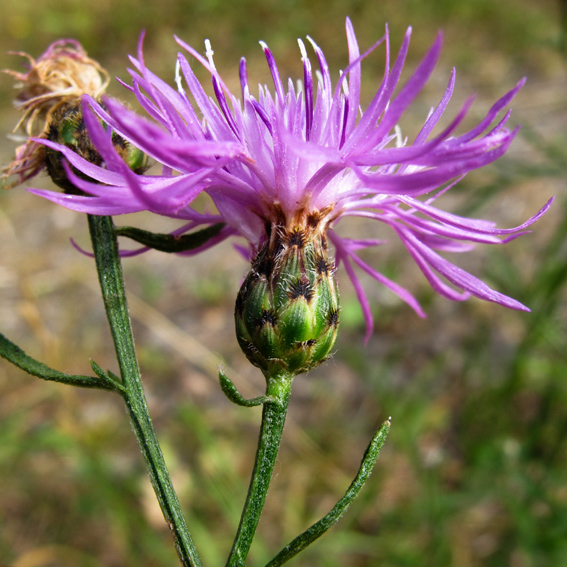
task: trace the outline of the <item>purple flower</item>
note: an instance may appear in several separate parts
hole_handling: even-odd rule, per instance
[[[255,98],[249,86],[245,59],[240,64],[241,100],[234,96],[216,71],[210,44],[207,40],[206,58],[180,40],[176,42],[211,73],[214,98],[207,95],[183,54],[178,54],[175,90],[145,67],[140,40],[138,58],[131,58],[132,91],[150,118],[143,118],[111,99],[105,99],[105,110],[90,97],[85,97],[98,116],[111,127],[106,132],[85,104],[85,119],[94,143],[106,163],[104,168],[89,163],[69,150],[46,141],[41,142],[60,150],[74,167],[94,180],[90,182],[78,177],[68,168],[70,179],[88,195],[80,196],[36,190],[32,191],[76,211],[102,215],[115,215],[145,210],[188,221],[182,230],[224,221],[227,226],[211,244],[235,235],[247,239],[246,255],[253,258],[274,227],[292,230],[316,219],[335,249],[337,264],[343,264],[355,288],[363,310],[369,336],[373,324],[370,306],[355,271],[355,267],[365,272],[400,296],[421,316],[425,316],[417,301],[409,292],[364,262],[357,253],[364,248],[381,245],[384,241],[351,239],[339,234],[340,219],[353,215],[384,222],[402,241],[435,291],[452,300],[463,300],[471,295],[515,309],[528,310],[524,305],[500,293],[442,257],[438,252],[463,252],[476,243],[502,244],[520,235],[549,208],[551,200],[530,220],[513,229],[498,229],[492,222],[461,217],[435,208],[435,200],[470,171],[492,162],[504,154],[518,131],[505,128],[511,111],[498,118],[525,81],[500,98],[476,126],[464,134],[454,134],[473,101],[467,100],[458,114],[440,133],[432,135],[451,98],[455,80],[454,69],[439,104],[428,115],[413,142],[402,136],[397,122],[427,82],[436,64],[442,41],[439,35],[412,76],[401,89],[397,88],[409,45],[410,28],[391,67],[389,33],[361,55],[351,22],[346,20],[349,63],[334,86],[322,50],[308,37],[320,68],[315,73],[303,42],[298,40],[304,69],[303,83],[282,82],[273,56],[266,44],[261,43],[273,81],[273,89],[260,85]],[[110,139],[111,129],[163,165],[162,175],[137,175],[118,157]],[[362,60],[381,44],[386,46],[386,67],[379,89],[365,110],[360,106]],[[219,214],[200,214],[190,206],[200,192],[208,193]]]

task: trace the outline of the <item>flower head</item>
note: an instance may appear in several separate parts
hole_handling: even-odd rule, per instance
[[[70,104],[76,104],[84,93],[99,98],[105,91],[109,83],[109,75],[96,61],[88,57],[86,52],[80,43],[72,39],[54,41],[37,60],[23,52],[13,52],[28,59],[27,71],[22,73],[10,70],[3,71],[15,77],[18,93],[15,100],[15,107],[23,113],[13,132],[21,128],[27,136],[48,137],[53,117],[63,113]],[[2,171],[2,178],[6,179],[13,175],[17,175],[19,179],[7,186],[13,186],[21,183],[35,175],[45,167],[45,147],[32,139],[28,139],[25,143],[17,148],[14,161]]]
[[[364,262],[357,253],[362,249],[384,243],[375,239],[352,239],[338,234],[340,220],[349,216],[370,218],[388,226],[402,241],[433,288],[448,299],[462,300],[471,295],[515,309],[528,310],[524,305],[496,291],[442,257],[438,252],[469,250],[474,243],[501,244],[518,236],[547,210],[550,203],[525,223],[512,229],[499,229],[490,221],[464,218],[438,209],[434,200],[469,172],[492,162],[504,154],[518,131],[505,128],[511,112],[505,110],[523,81],[497,101],[477,125],[466,133],[454,134],[471,106],[471,98],[440,132],[433,134],[451,98],[455,80],[454,70],[438,105],[431,110],[417,136],[411,141],[403,137],[397,123],[431,76],[441,48],[440,35],[403,87],[398,88],[412,30],[408,30],[395,61],[391,65],[389,32],[362,55],[349,19],[346,23],[349,63],[334,85],[322,50],[308,37],[320,68],[315,72],[303,41],[298,40],[304,70],[302,83],[282,82],[274,57],[265,43],[261,43],[272,78],[273,87],[259,85],[257,97],[252,94],[244,58],[240,65],[241,99],[232,94],[215,68],[211,46],[206,41],[206,58],[179,39],[177,43],[210,72],[214,97],[207,95],[183,53],[178,54],[174,89],[146,68],[140,43],[137,58],[131,58],[132,91],[150,118],[142,118],[113,100],[105,100],[105,108],[86,97],[96,114],[121,136],[163,165],[161,175],[135,175],[118,157],[104,129],[94,117],[85,111],[90,134],[105,163],[105,168],[94,165],[66,149],[44,141],[64,154],[72,166],[94,181],[90,182],[68,173],[85,196],[66,195],[43,191],[34,192],[72,209],[93,214],[112,215],[146,210],[187,221],[186,229],[224,221],[227,226],[212,243],[234,235],[246,238],[245,254],[253,259],[271,242],[276,251],[294,234],[317,234],[333,245],[337,264],[343,264],[360,300],[370,334],[372,327],[371,309],[355,272],[355,266],[392,290],[423,317],[421,307],[409,292]],[[386,63],[381,85],[365,110],[361,108],[361,62],[381,44],[385,45]],[[216,205],[217,214],[200,214],[190,206],[195,197],[205,191]]]

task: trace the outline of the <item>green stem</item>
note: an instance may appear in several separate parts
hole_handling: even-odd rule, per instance
[[[266,396],[274,400],[265,402],[263,406],[262,421],[254,467],[245,504],[236,536],[226,566],[231,567],[240,567],[244,566],[263,508],[271,479],[280,444],[289,402],[293,376],[284,374],[268,378]]]
[[[106,312],[114,343],[124,390],[122,394],[129,412],[137,438],[148,467],[151,480],[164,517],[171,530],[179,557],[184,567],[198,567],[202,565],[185,522],[179,501],[175,492],[153,427],[144,393],[134,345],[126,298],[119,251],[112,218],[107,216],[96,216],[88,215],[88,220],[94,254]]]

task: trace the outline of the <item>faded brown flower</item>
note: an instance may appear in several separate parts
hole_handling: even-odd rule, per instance
[[[26,137],[48,138],[52,115],[66,105],[76,105],[83,94],[88,94],[97,99],[103,94],[109,83],[109,73],[96,61],[88,57],[87,53],[78,41],[71,39],[64,39],[53,42],[37,60],[23,52],[12,52],[28,60],[26,72],[3,70],[17,80],[15,88],[19,90],[14,102],[16,108],[23,113],[12,133],[22,130]],[[10,164],[2,169],[2,183],[5,188],[13,187],[32,177],[45,167],[45,147],[28,138],[23,144],[16,148],[15,157]],[[8,178],[17,174],[17,180],[8,183]]]

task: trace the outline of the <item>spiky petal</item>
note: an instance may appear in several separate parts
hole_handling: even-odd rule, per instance
[[[551,201],[528,221],[512,229],[497,229],[492,222],[450,215],[435,206],[435,199],[473,170],[491,163],[504,154],[518,131],[506,127],[510,114],[506,109],[524,81],[500,98],[477,125],[465,133],[456,133],[473,101],[468,99],[453,119],[440,126],[455,86],[454,70],[437,106],[431,109],[413,142],[403,137],[397,124],[431,76],[443,42],[440,35],[402,88],[399,84],[412,30],[407,31],[396,58],[391,65],[389,32],[361,55],[351,22],[346,23],[349,62],[335,86],[322,50],[309,38],[320,69],[315,74],[304,44],[300,42],[304,84],[282,80],[271,50],[262,42],[274,89],[260,85],[257,96],[253,96],[244,59],[240,65],[241,100],[232,94],[216,70],[209,42],[204,56],[177,38],[177,43],[211,74],[213,98],[205,92],[184,54],[178,54],[175,90],[145,67],[141,40],[137,58],[132,58],[132,91],[150,118],[143,118],[112,100],[106,100],[106,110],[90,99],[91,107],[110,127],[164,166],[162,175],[138,176],[122,166],[106,136],[92,133],[94,143],[106,159],[106,169],[94,166],[69,152],[64,154],[73,166],[98,182],[74,181],[88,195],[74,198],[41,190],[34,192],[69,208],[94,214],[119,214],[145,210],[189,221],[191,226],[227,222],[222,238],[238,235],[247,240],[250,258],[255,258],[269,240],[275,226],[292,233],[300,216],[317,211],[328,211],[325,223],[327,236],[336,251],[337,264],[343,264],[358,294],[367,324],[367,338],[372,329],[371,308],[356,273],[360,269],[390,289],[422,316],[423,312],[412,294],[364,262],[357,253],[363,248],[384,244],[377,239],[349,239],[340,233],[340,221],[348,216],[363,217],[381,222],[400,238],[433,288],[448,299],[463,300],[471,295],[515,309],[528,310],[524,305],[496,291],[442,257],[443,252],[464,252],[476,243],[501,244],[526,232],[526,228],[544,214]],[[386,48],[386,63],[381,85],[364,111],[360,106],[362,61],[381,44]],[[205,191],[215,204],[219,214],[203,215],[190,206],[194,198]]]

